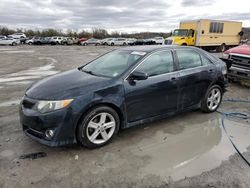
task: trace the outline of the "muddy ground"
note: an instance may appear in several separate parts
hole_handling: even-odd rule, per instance
[[[221,114],[217,113],[207,114],[203,113],[198,110],[184,113],[153,123],[134,127],[120,132],[110,145],[94,150],[89,150],[76,145],[57,148],[49,148],[34,141],[24,135],[19,123],[18,110],[18,104],[27,87],[34,82],[42,78],[59,72],[77,67],[102,54],[118,47],[72,46],[0,46],[0,187],[94,187],[205,187],[250,187],[250,169],[247,163],[243,160],[229,141],[228,136],[234,141],[241,152],[250,159],[250,125],[249,120],[238,120],[226,118],[225,122],[226,134],[221,124]],[[231,83],[224,98],[250,99],[249,88]],[[250,103],[223,102],[219,111],[250,113]],[[28,159],[18,159],[21,155],[40,151],[45,152],[48,156],[34,160]]]

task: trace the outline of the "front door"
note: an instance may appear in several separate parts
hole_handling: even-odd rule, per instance
[[[178,84],[178,74],[179,73],[175,72],[173,59],[171,51],[163,51],[159,52],[156,52],[144,60],[135,70],[136,71],[144,72],[148,74],[148,79],[144,80],[132,80],[127,79],[124,84],[125,88],[125,99],[126,107],[128,122],[131,122],[164,114],[168,112],[177,110]]]

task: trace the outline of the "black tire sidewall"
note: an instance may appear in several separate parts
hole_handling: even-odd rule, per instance
[[[95,107],[87,112],[79,123],[77,130],[76,137],[77,135],[77,141],[82,145],[87,148],[92,149],[96,148],[101,147],[109,143],[110,143],[113,138],[117,133],[119,130],[120,123],[120,119],[119,116],[115,110],[107,106],[98,106],[100,107]],[[87,126],[90,120],[96,115],[104,112],[111,114],[114,117],[116,124],[115,130],[112,136],[109,140],[104,143],[100,144],[95,144],[90,141],[87,136]],[[83,132],[83,136],[82,134]]]
[[[223,95],[222,88],[218,85],[212,85],[207,91],[205,97],[203,99],[202,103],[201,108],[203,112],[207,112],[208,113],[213,112],[217,110],[221,103]],[[210,110],[207,105],[207,99],[211,90],[215,88],[218,88],[219,89],[221,94],[221,98],[219,103],[217,107],[217,108],[213,109],[215,110]]]

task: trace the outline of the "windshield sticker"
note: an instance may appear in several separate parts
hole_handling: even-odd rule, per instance
[[[130,54],[134,55],[138,55],[143,56],[147,53],[146,52],[142,52],[134,51]]]

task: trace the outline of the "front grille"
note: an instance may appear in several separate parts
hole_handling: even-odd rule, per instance
[[[173,41],[174,40],[165,40],[165,45],[171,45]]]
[[[232,55],[231,58],[233,60],[233,64],[234,66],[239,68],[246,69],[250,70],[250,59],[249,57],[245,57],[236,55]]]
[[[35,106],[35,101],[30,100],[28,99],[24,99],[22,103],[23,107],[26,108],[30,109],[33,108],[34,104]]]

